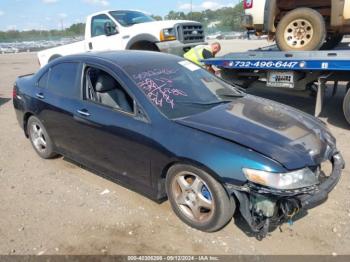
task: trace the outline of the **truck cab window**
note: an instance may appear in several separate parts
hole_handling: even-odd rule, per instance
[[[115,31],[116,29],[115,23],[114,23],[111,18],[104,14],[102,14],[100,15],[95,16],[92,18],[91,27],[91,36],[94,37],[98,36],[105,35],[105,23],[108,22],[111,24]]]
[[[87,100],[91,100],[97,103],[119,110],[129,113],[134,113],[134,102],[130,95],[129,95],[116,79],[106,72],[102,70],[96,68],[88,67],[85,72],[85,97]]]
[[[77,87],[77,82],[79,74],[78,73],[79,67],[79,63],[62,63],[52,67],[49,74],[48,84],[48,88],[55,93],[65,97],[72,98],[79,96],[79,90]]]

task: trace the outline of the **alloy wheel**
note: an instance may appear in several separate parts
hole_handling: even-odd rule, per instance
[[[175,176],[172,183],[172,187],[174,194],[174,198],[176,203],[183,214],[190,219],[196,222],[204,223],[210,220],[215,210],[215,205],[213,195],[210,190],[206,183],[197,175],[193,173],[189,172],[181,172]]]
[[[43,152],[45,151],[47,147],[47,143],[42,129],[37,123],[33,123],[31,127],[31,131],[30,133],[31,139],[35,147],[39,152]]]

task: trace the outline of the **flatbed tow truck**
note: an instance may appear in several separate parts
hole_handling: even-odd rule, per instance
[[[333,51],[299,51],[287,52],[275,51],[257,50],[240,53],[232,53],[221,57],[209,59],[202,61],[207,65],[211,65],[221,69],[221,77],[225,80],[233,84],[237,84],[245,88],[249,88],[264,85],[268,87],[284,88],[285,89],[299,91],[313,90],[317,93],[316,97],[315,116],[319,116],[323,108],[326,88],[331,86],[326,82],[333,82],[333,97],[338,89],[338,82],[347,82],[346,86],[347,90],[343,102],[343,110],[346,120],[350,125],[350,51],[335,50]]]

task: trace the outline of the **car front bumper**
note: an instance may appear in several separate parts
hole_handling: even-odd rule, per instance
[[[183,43],[177,40],[173,40],[175,41],[168,41],[160,42],[156,43],[156,44],[158,48],[161,52],[168,53],[180,56],[183,56],[184,53],[195,46],[200,45],[204,45],[208,44],[206,42],[188,43]]]
[[[297,214],[301,212],[315,207],[325,202],[328,198],[329,193],[333,190],[341,178],[342,170],[345,166],[344,159],[340,153],[336,153],[331,157],[332,169],[331,174],[322,178],[322,182],[318,185],[312,187],[294,190],[278,190],[251,184],[249,183],[243,186],[239,187],[226,184],[226,189],[238,200],[240,212],[243,217],[247,222],[253,231],[261,238],[265,237],[271,225],[278,225],[288,221],[290,222],[297,217]]]
[[[316,188],[315,192],[308,194],[304,194],[300,196],[296,197],[299,199],[301,206],[302,209],[310,209],[315,207],[321,204],[327,200],[328,198],[328,194],[332,191],[339,181],[341,177],[342,171],[343,168],[344,170],[345,164],[344,159],[340,153],[337,154],[332,157],[333,166],[333,170],[330,176],[322,183]]]

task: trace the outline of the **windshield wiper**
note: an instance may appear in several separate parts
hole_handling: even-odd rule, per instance
[[[221,94],[216,94],[221,97],[226,97],[237,98],[244,97],[245,95],[245,93],[239,93],[235,94],[231,93],[225,93]]]
[[[183,104],[194,105],[207,106],[219,104],[225,103],[229,103],[233,101],[231,100],[219,100],[217,101],[202,102],[188,101],[178,101],[177,103]]]

